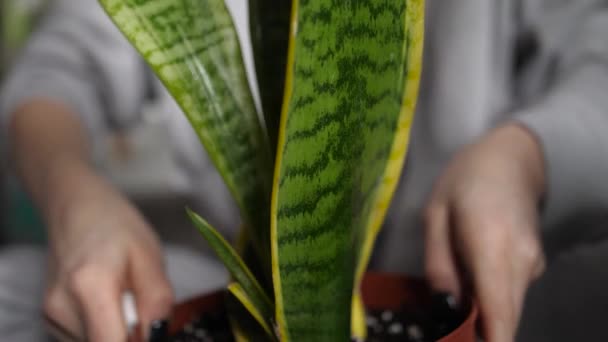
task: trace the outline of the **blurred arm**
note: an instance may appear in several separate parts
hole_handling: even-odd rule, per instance
[[[127,333],[122,317],[120,299],[124,290],[131,290],[136,298],[138,316],[143,327],[167,314],[172,304],[172,290],[166,276],[160,243],[147,223],[129,202],[97,173],[94,167],[95,152],[108,130],[131,120],[139,111],[146,87],[143,67],[136,53],[117,30],[94,0],[57,0],[5,83],[0,102],[1,136],[5,140],[0,146],[10,155],[23,182],[44,215],[49,234],[49,271],[44,307],[47,317],[76,336],[92,341],[125,341]]]
[[[560,54],[560,62],[555,85],[541,101],[517,113],[517,120],[529,128],[537,137],[541,144],[545,160],[547,189],[545,217],[549,226],[574,214],[585,210],[608,207],[608,183],[605,178],[608,173],[608,97],[608,41],[606,37],[608,33],[608,10],[598,5],[596,9],[590,9],[587,20],[581,22],[578,28]]]
[[[81,123],[86,132],[86,137],[91,143],[91,153],[96,152],[97,142],[107,131],[134,119],[139,112],[144,96],[146,79],[143,64],[137,54],[110,21],[95,0],[56,0],[53,4],[9,74],[3,86],[0,99],[0,121],[2,149],[11,141],[11,132],[8,128],[18,109],[29,102],[38,99],[46,99],[62,105],[74,114]]]
[[[71,169],[93,173],[91,162],[95,159],[100,140],[112,125],[137,113],[144,95],[144,70],[138,56],[110,21],[96,2],[92,0],[57,0],[53,5],[30,41],[4,84],[0,99],[0,136],[3,140],[1,145],[7,155],[11,156],[21,177],[36,203],[47,217],[51,211],[48,207],[59,202],[50,200],[65,192],[62,178],[70,174]]]
[[[32,196],[34,201],[41,210],[48,221],[56,221],[55,215],[62,212],[60,208],[69,203],[70,194],[78,193],[74,187],[78,182],[75,176],[79,173],[94,173],[90,166],[90,151],[85,129],[75,113],[65,106],[52,100],[40,98],[31,100],[15,111],[10,127],[12,139],[9,144],[12,148],[11,154],[14,160],[16,169],[28,191]]]

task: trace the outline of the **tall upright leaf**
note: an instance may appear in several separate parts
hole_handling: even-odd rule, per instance
[[[282,340],[307,341],[347,341],[350,337],[351,296],[358,277],[357,271],[367,263],[368,253],[393,191],[405,155],[420,73],[423,11],[423,0],[377,0],[355,1],[317,0],[294,0],[292,30],[287,73],[286,96],[283,109],[274,182],[271,217],[273,270],[277,311],[276,315]]]
[[[268,141],[257,115],[247,80],[238,40],[231,17],[223,0],[99,0],[112,19],[151,66],[184,111],[239,205],[243,216],[253,230],[249,235],[253,240],[260,260],[266,265],[270,265],[268,222],[272,163]]]
[[[361,282],[370,259],[376,238],[382,226],[402,171],[410,140],[410,130],[412,126],[419,89],[419,85],[422,69],[422,62],[424,39],[424,19],[425,11],[424,0],[408,0],[405,17],[406,29],[405,37],[407,46],[406,59],[404,63],[405,80],[404,81],[404,92],[396,128],[391,148],[380,183],[376,188],[376,193],[373,201],[364,232],[363,239],[358,240],[357,250],[359,254],[356,277],[358,286]]]
[[[274,0],[249,0],[249,7],[250,27],[257,77],[265,120],[271,144],[272,151],[276,151],[276,146],[283,98],[289,36],[291,5],[291,1],[287,0],[280,1]]]

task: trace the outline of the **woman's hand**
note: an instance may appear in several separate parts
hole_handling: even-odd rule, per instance
[[[483,334],[487,342],[506,342],[514,340],[526,290],[532,281],[543,272],[544,261],[538,229],[538,206],[544,191],[544,162],[539,144],[528,130],[516,124],[510,124],[497,129],[477,143],[467,147],[457,154],[437,183],[426,209],[426,273],[433,287],[439,290],[448,291],[459,297],[468,282],[472,286],[481,311]]]
[[[141,216],[122,196],[84,165],[63,163],[55,186],[65,189],[55,191],[56,203],[50,216],[50,270],[45,300],[45,312],[48,318],[75,336],[94,342],[117,341],[127,341],[127,333],[122,308],[122,296],[125,291],[131,291],[135,297],[139,319],[143,327],[148,327],[150,322],[167,317],[173,303],[172,290],[165,274],[162,252],[156,236]]]
[[[160,245],[153,231],[127,200],[97,174],[91,165],[90,138],[79,116],[64,104],[44,97],[27,102],[15,111],[10,122],[11,150],[17,172],[45,219],[50,239],[50,265],[45,302],[45,311],[48,318],[72,335],[93,342],[126,341],[127,333],[122,311],[122,294],[130,290],[135,297],[140,325],[146,330],[152,320],[162,319],[168,315],[173,301],[173,294],[165,273]]]

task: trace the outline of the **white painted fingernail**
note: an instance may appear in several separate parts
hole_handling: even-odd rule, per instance
[[[138,323],[138,316],[135,302],[135,298],[131,292],[125,292],[122,299],[123,315],[129,336],[133,331]]]

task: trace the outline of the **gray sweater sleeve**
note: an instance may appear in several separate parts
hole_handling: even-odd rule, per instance
[[[608,207],[608,10],[604,7],[597,9],[587,16],[587,20],[580,23],[559,54],[560,61],[554,85],[543,99],[515,114],[518,120],[536,134],[544,150],[548,190],[546,198],[544,217],[546,227],[551,227],[562,220],[570,218],[577,213]]]
[[[29,42],[3,85],[0,95],[0,134],[3,148],[10,139],[6,139],[9,133],[7,129],[12,114],[17,107],[34,98],[46,98],[66,105],[79,115],[93,140],[102,136],[110,125],[122,124],[138,115],[145,88],[145,70],[136,53],[113,25],[97,2],[93,0],[56,0],[35,34]]]

